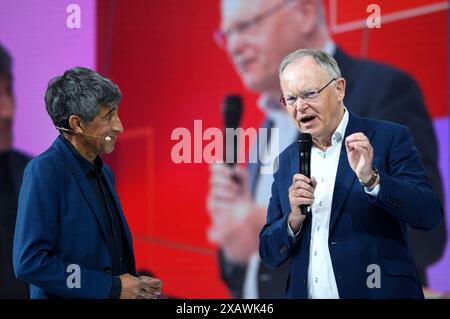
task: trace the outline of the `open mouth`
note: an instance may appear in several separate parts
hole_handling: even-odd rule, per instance
[[[306,116],[304,117],[299,121],[304,124],[308,123],[312,121],[317,117],[315,116]]]

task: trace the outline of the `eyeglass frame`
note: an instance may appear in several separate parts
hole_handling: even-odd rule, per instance
[[[305,101],[312,101],[319,96],[320,93],[334,81],[336,81],[339,79],[337,78],[332,78],[327,84],[317,91],[313,90],[306,92],[308,94],[313,94],[315,95],[311,98],[310,96],[309,98],[304,95],[305,94],[300,94],[296,96],[292,96],[296,98],[295,99],[292,103],[288,103],[285,98],[284,95],[281,96],[279,101],[286,107],[287,105],[291,106],[295,105],[299,98],[300,98]]]
[[[213,37],[217,45],[221,48],[227,48],[227,39],[234,33],[241,33],[253,26],[257,25],[280,10],[286,5],[296,0],[286,0],[258,14],[252,18],[245,21],[241,22],[236,26],[223,31],[219,29],[213,32]]]

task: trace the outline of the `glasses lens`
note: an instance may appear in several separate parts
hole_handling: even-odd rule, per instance
[[[312,100],[318,97],[319,93],[316,91],[312,91],[310,92],[306,92],[303,97],[304,100]]]

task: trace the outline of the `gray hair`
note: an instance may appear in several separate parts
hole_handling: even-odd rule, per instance
[[[337,78],[341,77],[341,73],[338,65],[334,58],[330,55],[322,51],[316,49],[308,48],[303,49],[299,49],[289,54],[284,58],[280,64],[279,71],[279,75],[280,77],[287,66],[305,57],[310,57],[314,59],[314,61],[330,74],[332,78]]]
[[[71,115],[78,116],[87,122],[91,122],[100,111],[100,107],[104,105],[110,108],[117,106],[121,102],[122,95],[117,85],[110,80],[87,68],[81,67],[75,67],[64,72],[63,76],[57,76],[50,81],[45,95],[45,101],[46,109],[55,126],[70,129],[68,120]]]

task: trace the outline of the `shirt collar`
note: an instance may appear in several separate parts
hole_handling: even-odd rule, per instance
[[[333,41],[329,40],[327,40],[324,47],[322,48],[322,52],[323,51],[331,56],[335,56],[334,55],[336,51],[336,45]]]
[[[92,172],[96,172],[100,173],[102,169],[103,163],[103,162],[99,156],[96,156],[96,157],[93,164],[82,156],[68,140],[61,134],[60,137],[68,147],[76,159],[81,168],[83,172],[87,175]]]
[[[345,133],[347,126],[349,118],[348,110],[344,107],[344,114],[338,126],[332,136],[331,142],[333,146],[334,145],[338,143],[341,143],[345,135]]]

